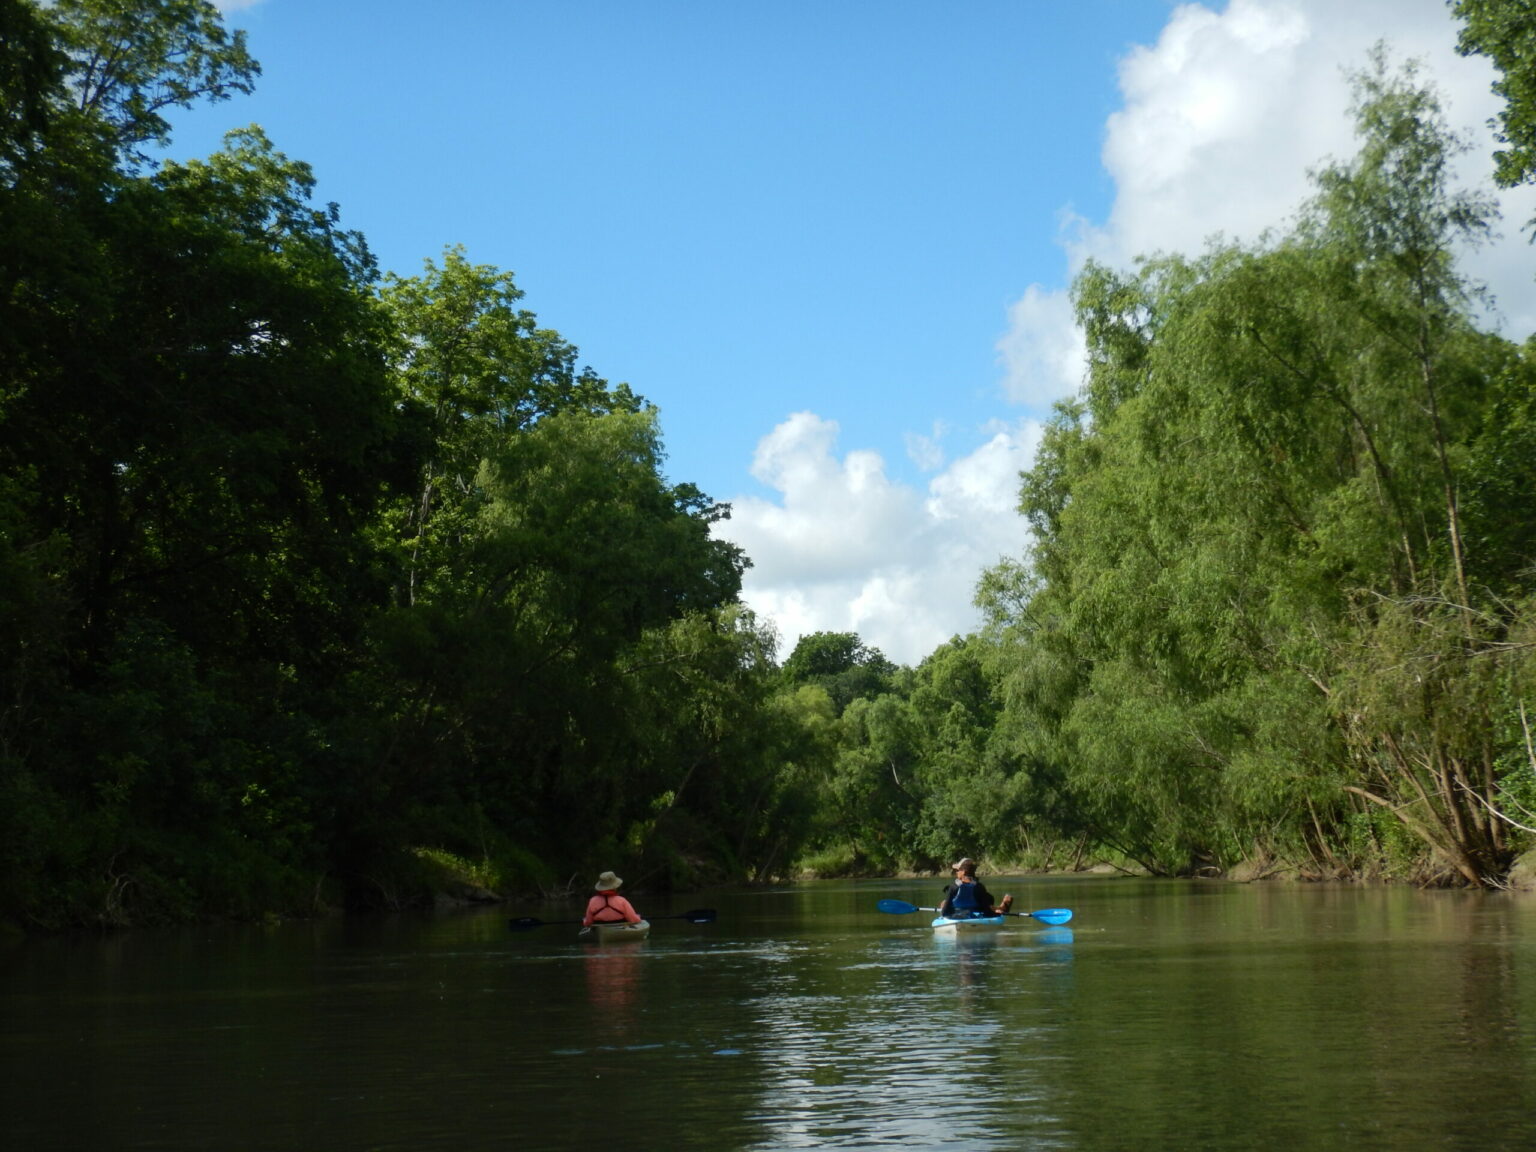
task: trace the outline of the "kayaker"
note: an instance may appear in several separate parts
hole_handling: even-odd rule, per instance
[[[1005,894],[1001,903],[994,908],[994,901],[989,891],[976,877],[976,862],[968,856],[951,865],[955,880],[944,889],[944,896],[938,910],[941,915],[954,919],[986,917],[1007,913],[1012,903],[1012,894]]]
[[[604,871],[594,886],[594,895],[590,898],[582,923],[584,927],[596,923],[638,923],[642,918],[626,898],[617,893],[624,882],[611,871]]]

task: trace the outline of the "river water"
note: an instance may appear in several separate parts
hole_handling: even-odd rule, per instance
[[[650,916],[714,906],[715,924],[659,919],[646,942],[579,944],[568,925],[509,932],[508,915],[563,919],[580,913],[573,904],[446,915],[123,933],[0,945],[0,1146],[11,1152],[51,1149],[264,1150],[594,1149],[711,1150],[943,1148],[1115,1152],[1144,1149],[1536,1149],[1536,897],[1353,886],[1196,883],[1096,877],[987,879],[994,892],[1013,891],[1016,909],[1073,907],[1071,925],[1052,929],[1020,918],[998,933],[956,940],[935,936],[924,913],[895,917],[875,910],[884,896],[933,905],[937,881],[829,882],[635,901]]]

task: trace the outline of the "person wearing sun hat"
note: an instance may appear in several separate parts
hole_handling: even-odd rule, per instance
[[[605,871],[599,877],[594,887],[594,895],[590,898],[582,923],[584,927],[594,924],[638,923],[643,919],[625,897],[618,895],[618,890],[624,882],[611,871]]]
[[[946,887],[938,910],[942,916],[957,919],[984,917],[1007,913],[1012,903],[1012,895],[1005,895],[1001,903],[994,909],[994,900],[983,884],[976,877],[976,862],[968,857],[963,857],[951,866],[955,880]]]

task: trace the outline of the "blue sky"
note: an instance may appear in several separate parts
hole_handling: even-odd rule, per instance
[[[1070,391],[1080,367],[1063,291],[1085,257],[1124,262],[1143,250],[1191,248],[1217,228],[1243,236],[1280,221],[1305,191],[1305,167],[1349,147],[1340,67],[1360,65],[1366,45],[1383,36],[1428,61],[1470,127],[1492,114],[1488,69],[1453,56],[1454,28],[1440,0],[1242,0],[1176,5],[1163,0],[809,0],[637,3],[632,0],[447,0],[432,6],[393,0],[233,0],[222,5],[264,68],[255,94],[178,116],[171,156],[206,155],[228,128],[259,122],[280,150],[315,167],[319,199],[339,202],[344,223],[365,233],[384,269],[410,275],[450,244],[515,275],[529,309],[581,349],[581,360],[612,381],[626,381],[660,408],[671,479],[691,481],[737,509],[727,530],[754,558],[745,598],[780,630],[784,655],[807,630],[854,630],[899,661],[914,663],[950,635],[976,627],[969,592],[982,567],[1027,545],[1013,495],[1051,401]],[[1490,265],[1492,280],[1508,273],[1518,326],[1531,276]]]

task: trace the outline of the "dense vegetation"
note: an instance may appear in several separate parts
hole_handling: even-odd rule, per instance
[[[1455,255],[1490,226],[1488,202],[1448,185],[1456,148],[1428,87],[1378,58],[1358,80],[1359,155],[1316,174],[1316,197],[1290,226],[1259,242],[1085,270],[1074,289],[1092,363],[1082,394],[1060,405],[1020,497],[1033,548],[981,579],[988,627],[902,669],[849,633],[809,635],[779,664],[772,634],[737,599],[747,558],[711,531],[729,509],[666,475],[657,413],[641,398],[579,366],[576,349],[523,308],[512,277],[451,247],[415,276],[380,275],[362,237],[313,200],[311,171],[247,128],[206,161],[153,163],[172,108],[250,90],[259,68],[205,0],[0,0],[0,916],[41,927],[404,905],[454,886],[550,892],[601,867],[620,867],[635,887],[937,866],[957,850],[1050,868],[1103,860],[1166,874],[1249,867],[1499,885],[1536,822],[1530,699],[1536,631],[1536,350],[1491,334]],[[1462,46],[1499,64],[1509,108],[1500,179],[1530,180],[1533,55],[1518,4],[1465,0]]]
[[[575,349],[520,308],[512,278],[451,249],[419,275],[379,277],[361,235],[342,228],[336,207],[311,204],[312,174],[253,129],[232,133],[220,154],[192,164],[149,163],[170,108],[249,89],[258,69],[202,0],[2,0],[4,120],[0,127],[0,580],[0,908],[22,923],[118,922],[309,909],[323,903],[402,904],[454,878],[527,891],[600,862],[651,884],[755,873],[785,863],[796,784],[782,769],[796,735],[768,710],[770,641],[736,599],[745,558],[710,533],[724,509],[691,486],[666,481],[656,412],[627,389],[578,368]]]
[[[1250,246],[1214,241],[1203,254],[1150,256],[1128,271],[1089,265],[1073,287],[1091,361],[1082,393],[1059,406],[1020,495],[1033,540],[1028,557],[987,572],[979,590],[989,629],[937,651],[892,694],[847,708],[832,792],[860,833],[850,857],[930,865],[952,844],[982,845],[998,859],[1057,866],[1094,856],[1157,874],[1389,875],[1428,883],[1503,884],[1536,822],[1536,755],[1529,702],[1536,672],[1536,344],[1516,345],[1484,329],[1477,289],[1458,273],[1455,255],[1490,229],[1490,201],[1448,186],[1458,143],[1411,67],[1393,73],[1380,51],[1357,80],[1358,156],[1315,173],[1316,194],[1289,226]]]

